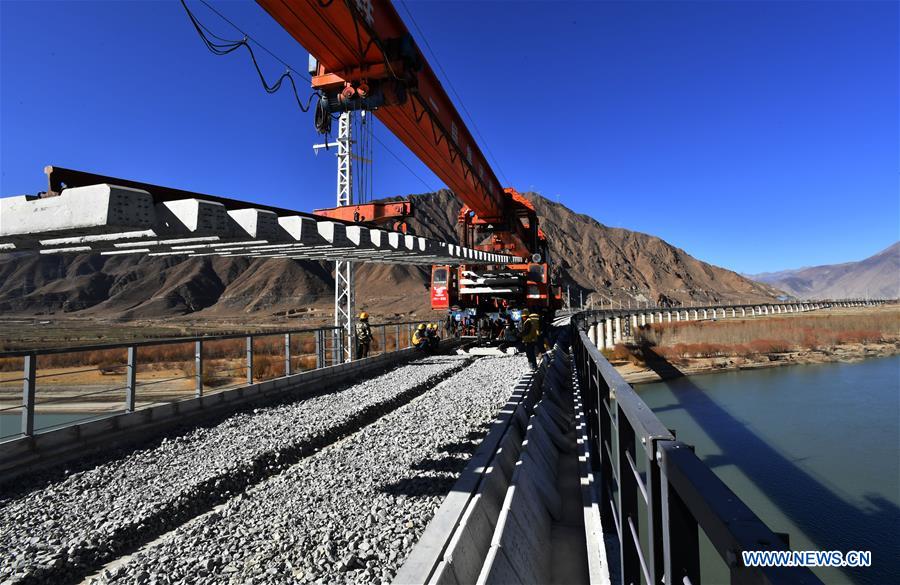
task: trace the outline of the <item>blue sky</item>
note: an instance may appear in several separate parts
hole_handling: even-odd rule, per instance
[[[900,238],[898,40],[897,2],[784,2],[410,2],[406,3],[499,163],[499,175],[521,190],[534,189],[606,224],[654,234],[704,260],[747,273],[866,258]],[[305,210],[333,205],[335,164],[329,154],[313,155],[312,116],[299,112],[288,93],[265,94],[243,50],[221,58],[206,51],[177,2],[1,2],[0,6],[0,196],[31,193],[44,189],[43,165],[52,164]],[[375,196],[419,193],[442,184],[381,126],[376,134],[415,171],[417,178],[381,147],[375,148]],[[216,8],[277,54],[303,72],[307,54],[255,3],[222,2]],[[198,18],[224,37],[241,36],[196,0],[189,1]],[[260,51],[260,62],[271,79],[284,67]]]

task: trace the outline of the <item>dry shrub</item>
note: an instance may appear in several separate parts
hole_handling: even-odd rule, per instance
[[[24,364],[24,358],[19,358],[14,357],[12,358],[0,358],[0,372],[11,372],[15,371],[20,372],[23,370]]]
[[[666,323],[656,323],[640,331],[641,342],[647,345],[661,347],[680,347],[679,355],[750,355],[754,353],[787,351],[794,347],[813,349],[823,348],[842,343],[859,343],[897,340],[900,336],[900,311],[850,315],[836,315],[825,313],[762,318],[732,319],[717,321],[694,321]]]
[[[751,341],[748,345],[752,354],[763,354],[784,352],[790,350],[790,344],[784,340],[762,339]]]
[[[311,370],[316,368],[316,356],[303,356],[297,361],[299,362],[298,367],[302,370]]]
[[[628,360],[631,355],[631,353],[628,349],[624,344],[618,343],[612,349],[611,353],[612,359],[619,361],[623,361]]]
[[[202,385],[205,387],[214,387],[224,385],[228,381],[220,377],[216,377],[215,373],[208,367],[204,367],[202,373]],[[196,375],[195,363],[189,362],[182,365],[180,369],[186,378],[193,379]]]
[[[838,334],[837,339],[837,343],[867,343],[883,341],[884,337],[881,332],[874,330],[859,330],[855,331],[849,331]]]
[[[284,359],[276,359],[268,355],[262,355],[254,356],[253,371],[254,379],[259,380],[265,380],[279,377],[284,375]]]

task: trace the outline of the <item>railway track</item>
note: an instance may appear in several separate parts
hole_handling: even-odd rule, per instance
[[[458,356],[436,356],[419,360],[366,380],[312,397],[233,415],[216,424],[172,435],[142,447],[86,463],[65,476],[32,481],[0,499],[0,580],[15,583],[85,582],[188,583],[389,581],[525,367],[523,358],[470,358]]]

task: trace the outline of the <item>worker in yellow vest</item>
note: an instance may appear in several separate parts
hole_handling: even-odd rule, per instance
[[[541,338],[541,322],[539,313],[536,312],[532,313],[526,309],[521,312],[522,318],[522,329],[521,338],[524,345],[529,364],[534,371],[537,367],[537,361],[538,343]]]
[[[429,345],[427,336],[426,325],[423,323],[418,325],[412,336],[411,342],[413,347],[414,348],[419,351],[426,351]]]
[[[437,350],[439,345],[440,339],[438,335],[438,329],[437,324],[433,323],[429,323],[426,328],[426,339],[430,350],[433,351]]]

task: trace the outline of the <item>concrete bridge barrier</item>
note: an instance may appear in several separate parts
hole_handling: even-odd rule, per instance
[[[596,505],[589,490],[581,489],[588,482],[589,468],[579,464],[579,453],[583,453],[586,444],[577,440],[586,427],[578,424],[577,402],[573,393],[571,363],[565,351],[558,345],[545,359],[528,384],[519,403],[505,408],[497,424],[508,418],[505,428],[494,428],[432,521],[395,579],[395,583],[463,584],[536,583],[560,582],[573,583],[609,583],[605,564],[589,563],[589,557],[599,550],[589,550],[586,543],[596,544],[601,533]],[[465,481],[470,474],[478,475],[478,483]],[[502,436],[494,441],[491,436],[502,430]],[[483,450],[492,452],[489,458],[482,458]]]

